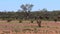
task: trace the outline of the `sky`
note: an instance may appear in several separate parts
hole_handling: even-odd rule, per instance
[[[11,11],[15,11],[21,9],[20,6],[23,4],[33,4],[34,5],[32,9],[32,11],[43,10],[41,9],[46,8],[48,10],[60,10],[60,0],[0,0],[0,11],[5,11],[3,10]]]

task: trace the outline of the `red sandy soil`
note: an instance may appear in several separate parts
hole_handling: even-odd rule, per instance
[[[35,20],[34,23],[30,23],[30,21],[24,21],[21,23],[19,23],[16,19],[15,21],[7,22],[6,20],[4,21],[0,20],[0,34],[60,34],[60,22],[58,21],[59,22],[49,21],[42,21],[41,26],[42,27],[38,27],[38,25]]]

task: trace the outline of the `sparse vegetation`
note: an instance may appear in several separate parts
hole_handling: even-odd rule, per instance
[[[34,33],[37,33],[38,32],[37,28],[34,28]]]
[[[5,30],[11,29],[13,31],[14,30],[17,33],[17,32],[20,32],[20,30],[22,30],[22,32],[24,32],[25,33],[26,31],[29,31],[30,33],[31,34],[31,31],[34,31],[34,33],[37,33],[38,32],[38,27],[41,27],[39,28],[41,31],[44,31],[44,30],[47,31],[45,33],[47,33],[48,32],[48,29],[47,28],[49,28],[50,29],[51,28],[52,31],[52,28],[53,28],[54,31],[57,33],[58,31],[56,31],[54,30],[54,27],[55,29],[59,29],[59,27],[57,27],[57,25],[60,25],[59,23],[49,23],[47,24],[47,23],[45,24],[45,22],[43,22],[43,24],[42,24],[42,21],[48,20],[47,21],[55,21],[56,22],[60,21],[60,11],[49,11],[45,9],[39,11],[31,11],[31,9],[32,9],[33,5],[32,4],[26,4],[26,5],[23,4],[20,6],[23,9],[20,11],[20,10],[17,10],[17,12],[12,12],[10,11],[10,12],[6,11],[6,12],[3,12],[2,11],[0,13],[1,24],[0,24],[1,31],[4,28]],[[18,20],[19,21],[19,23],[16,22],[16,23],[13,22],[13,23],[7,23],[13,21],[13,20]],[[3,31],[4,33],[1,33],[1,34],[4,34],[4,33],[9,34],[10,33],[10,31]],[[23,20],[27,21],[30,20],[30,22],[28,23],[26,22],[23,23]],[[6,20],[7,22],[6,24],[5,21],[2,20]],[[35,28],[35,26],[39,26]],[[34,23],[34,21],[37,21]],[[53,26],[53,27],[50,27],[50,26]],[[34,29],[31,29],[31,28],[34,28]],[[19,28],[20,30],[17,29]],[[24,28],[26,28],[25,30]],[[47,30],[44,29],[47,29]],[[41,20],[43,20],[41,21]],[[36,24],[36,23],[38,23]],[[46,27],[48,27],[46,28]],[[55,25],[56,25],[56,26]],[[16,29],[15,29],[16,28]],[[21,28],[21,29],[20,28]],[[40,33],[39,34],[40,34]]]
[[[31,24],[32,23],[35,21],[31,20]]]
[[[11,22],[12,20],[11,19],[7,19],[7,22]]]
[[[22,20],[19,20],[19,23],[22,23]]]
[[[41,26],[41,21],[39,20],[37,20],[37,23],[40,28]]]
[[[57,19],[54,19],[55,22],[57,22]]]

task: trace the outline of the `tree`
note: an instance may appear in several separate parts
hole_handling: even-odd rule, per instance
[[[24,14],[26,18],[27,19],[28,19],[30,14],[30,12],[32,9],[33,5],[31,4],[24,4],[26,5],[22,4],[21,6],[22,10],[26,13]]]
[[[22,4],[21,7],[23,11],[27,11],[27,12],[32,10],[33,5],[31,4],[24,4],[26,5]]]
[[[47,12],[47,9],[45,8],[42,9],[43,12]]]

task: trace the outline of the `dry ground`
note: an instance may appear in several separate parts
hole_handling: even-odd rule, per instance
[[[20,22],[16,20],[9,22],[5,21],[7,20],[4,21],[0,20],[0,34],[60,34],[60,22],[58,21],[59,22],[49,21],[42,21],[41,26],[43,27],[38,27],[38,25],[35,20],[34,23],[30,23],[30,21],[23,21],[22,23],[18,23]]]

